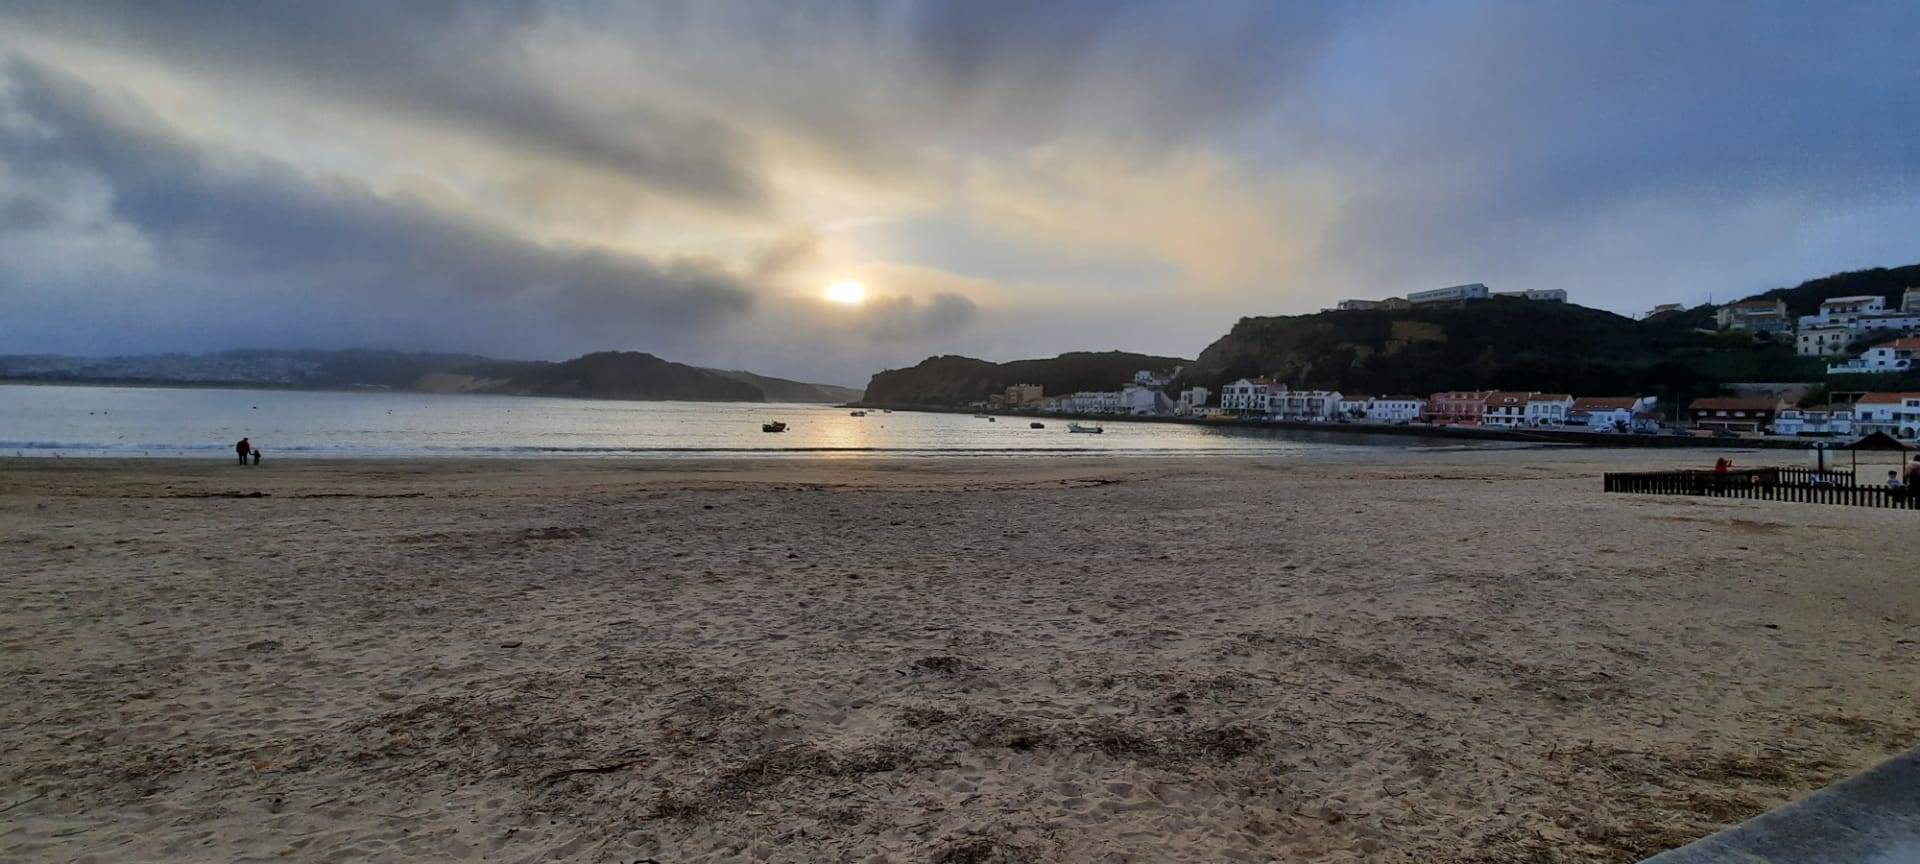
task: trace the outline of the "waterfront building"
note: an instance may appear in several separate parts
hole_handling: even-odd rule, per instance
[[[1574,399],[1570,394],[1556,394],[1534,393],[1528,396],[1524,409],[1525,424],[1529,426],[1562,426],[1567,424]]]
[[[1860,435],[1883,432],[1906,440],[1920,435],[1920,392],[1865,393],[1853,406],[1853,433]]]
[[[1858,357],[1843,364],[1828,366],[1828,374],[1866,374],[1900,372],[1912,368],[1915,352],[1920,350],[1920,337],[1903,337],[1872,347]]]
[[[1491,391],[1448,391],[1432,394],[1426,401],[1420,416],[1425,422],[1439,424],[1477,424],[1481,422]]]
[[[1657,396],[1628,397],[1582,397],[1574,399],[1568,411],[1568,424],[1596,430],[1626,431],[1630,429],[1650,429],[1658,427],[1658,417],[1655,411]]]
[[[1273,400],[1287,392],[1286,386],[1269,378],[1262,377],[1251,379],[1243,378],[1225,386],[1222,391],[1220,408],[1244,414],[1263,415],[1270,413]]]
[[[1692,429],[1761,434],[1772,426],[1783,404],[1776,398],[1735,398],[1718,397],[1697,399],[1688,405],[1689,424]]]

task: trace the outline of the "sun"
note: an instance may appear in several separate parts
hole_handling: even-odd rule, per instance
[[[827,287],[823,297],[829,301],[844,305],[858,305],[866,300],[866,289],[860,282],[849,280],[840,280],[832,283]]]

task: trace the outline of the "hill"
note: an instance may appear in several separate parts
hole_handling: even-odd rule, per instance
[[[1886,298],[1889,308],[1899,309],[1904,291],[1909,288],[1920,288],[1920,264],[1890,268],[1878,268],[1840,273],[1804,282],[1795,287],[1772,289],[1745,299],[1781,299],[1786,302],[1789,313],[1794,316],[1815,314],[1821,302],[1834,297],[1871,295]]]
[[[862,402],[874,405],[958,406],[980,401],[1015,384],[1038,384],[1050,395],[1086,390],[1114,390],[1142,369],[1170,374],[1191,361],[1175,358],[1114,351],[1110,352],[1073,352],[1050,358],[997,363],[955,355],[933,356],[910,368],[884,371],[872,377]]]
[[[1244,318],[1225,336],[1208,346],[1182,375],[1182,382],[1215,387],[1239,378],[1269,374],[1295,387],[1333,389],[1351,393],[1426,393],[1454,389],[1513,389],[1586,394],[1652,393],[1675,399],[1715,392],[1723,382],[1749,380],[1806,380],[1820,376],[1819,362],[1795,357],[1790,347],[1737,334],[1707,334],[1682,325],[1689,313],[1674,313],[1680,323],[1651,319],[1641,323],[1609,312],[1570,304],[1496,298],[1479,301],[1424,305],[1402,310],[1329,311],[1309,315]]]
[[[76,357],[41,355],[0,356],[0,380],[55,382],[164,384],[180,386],[264,386],[321,389],[383,389],[449,393],[484,393],[640,400],[678,399],[708,401],[845,402],[859,399],[859,390],[686,365],[638,352],[602,352],[560,362],[503,360],[475,355],[364,350],[267,350],[249,349],[198,355],[185,354]]]

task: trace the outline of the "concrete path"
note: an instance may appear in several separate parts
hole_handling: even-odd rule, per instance
[[[1915,749],[1795,802],[1688,845],[1647,859],[1641,864],[1920,864],[1920,749]]]

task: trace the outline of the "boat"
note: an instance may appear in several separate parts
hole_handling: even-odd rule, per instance
[[[986,419],[988,419],[990,423],[993,422],[997,422],[997,419],[993,417],[990,416]]]
[[[787,431],[787,424],[779,421],[772,421],[762,424],[762,431],[768,433],[777,433]]]
[[[1045,424],[1041,422],[1030,422],[1030,428],[1035,429],[1042,429],[1046,428]]]
[[[867,416],[867,412],[862,410],[855,410],[850,412],[850,416],[855,417],[863,417]]]
[[[1102,427],[1083,425],[1077,422],[1070,422],[1067,430],[1071,433],[1078,433],[1099,434],[1104,431]]]

